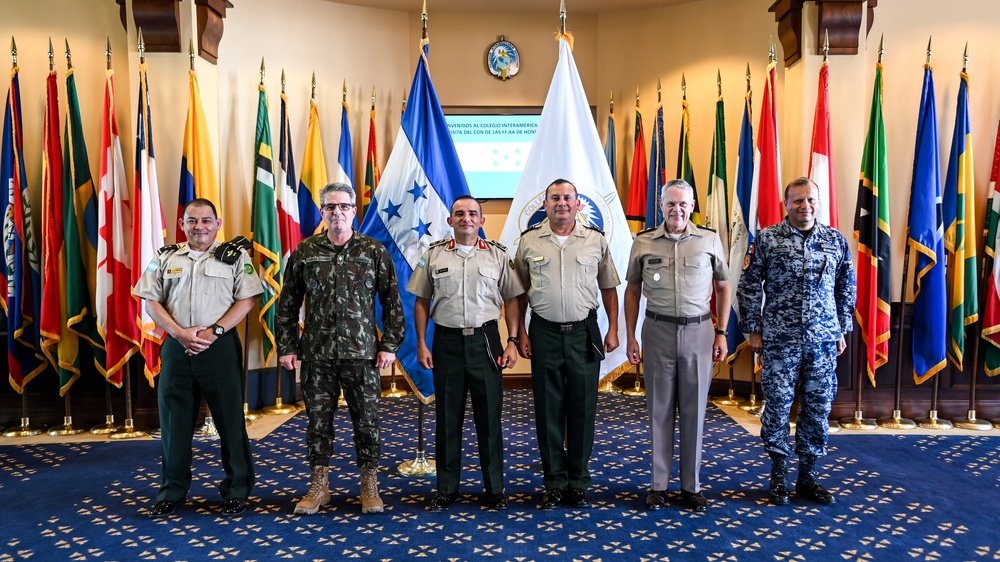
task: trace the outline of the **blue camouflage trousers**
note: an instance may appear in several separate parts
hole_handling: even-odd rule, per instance
[[[771,342],[765,341],[763,347],[762,389],[765,395],[765,403],[761,418],[761,437],[767,451],[787,457],[792,453],[788,440],[790,432],[789,421],[790,411],[795,395],[799,394],[799,408],[797,420],[795,453],[799,456],[825,456],[828,437],[829,421],[833,398],[837,391],[836,364],[836,342],[798,343]]]

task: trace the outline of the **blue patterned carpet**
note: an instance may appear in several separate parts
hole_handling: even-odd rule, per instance
[[[337,560],[345,558],[455,560],[708,560],[712,561],[903,560],[1000,560],[1000,441],[995,436],[835,435],[823,465],[824,483],[837,494],[838,504],[823,508],[793,498],[790,507],[772,507],[763,499],[769,465],[757,437],[751,436],[713,405],[709,409],[702,478],[710,504],[706,513],[696,515],[682,508],[676,498],[666,510],[647,513],[641,503],[649,484],[645,399],[613,395],[601,395],[590,510],[538,510],[541,479],[529,390],[507,392],[504,413],[510,511],[484,510],[473,427],[468,421],[463,499],[442,514],[424,511],[434,479],[405,479],[394,474],[400,462],[413,459],[416,440],[416,400],[412,397],[383,401],[384,460],[381,480],[385,514],[360,516],[358,480],[346,411],[338,414],[338,452],[331,468],[332,504],[313,516],[293,516],[292,507],[308,486],[302,413],[264,439],[252,442],[259,480],[245,516],[228,520],[217,515],[220,501],[215,487],[221,476],[217,442],[196,442],[194,487],[175,517],[153,521],[144,514],[153,503],[159,475],[159,443],[147,441],[88,444],[0,447],[0,560]],[[433,406],[427,416],[428,456],[433,458]]]

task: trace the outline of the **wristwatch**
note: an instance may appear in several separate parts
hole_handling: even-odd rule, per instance
[[[519,346],[520,344],[520,340],[518,337],[513,336],[509,337],[508,337],[507,341],[515,344],[515,346]]]
[[[723,337],[728,337],[729,333],[728,330],[716,329],[715,332],[718,335],[725,336]]]
[[[220,337],[225,334],[226,331],[224,327],[218,324],[214,324],[210,326],[210,328],[216,337]]]

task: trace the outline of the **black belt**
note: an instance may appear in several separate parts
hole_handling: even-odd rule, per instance
[[[658,314],[647,309],[646,313],[646,317],[655,321],[672,323],[680,325],[696,324],[702,322],[711,318],[711,313],[709,312],[699,316],[689,317],[677,317]]]
[[[541,326],[556,331],[567,332],[585,329],[589,318],[596,315],[596,311],[592,310],[588,319],[574,322],[559,323],[550,321],[543,318],[532,311],[531,320],[532,324],[536,323]]]
[[[467,336],[482,335],[482,327],[472,328],[455,328],[438,325],[435,325],[435,330],[445,334],[463,336]],[[497,323],[497,320],[493,320],[485,323],[481,326],[489,326]]]

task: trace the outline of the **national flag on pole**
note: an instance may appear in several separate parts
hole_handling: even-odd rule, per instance
[[[302,169],[298,193],[298,204],[300,220],[301,234],[304,238],[320,232],[323,224],[321,219],[319,193],[327,184],[327,171],[322,143],[318,111],[318,107],[314,99],[310,99],[310,109],[304,155],[302,161]]]
[[[664,219],[660,207],[661,189],[665,182],[665,158],[662,102],[659,102],[651,140],[646,202],[646,228],[653,228],[659,225]]]
[[[342,102],[341,133],[338,156],[338,165],[335,171],[333,181],[342,182],[354,188],[355,186],[353,175],[354,168],[353,163],[353,151],[349,123],[349,108],[346,100]],[[354,224],[354,228],[358,229],[358,216],[355,212]]]
[[[883,64],[877,63],[876,72],[868,132],[865,144],[858,191],[854,236],[858,243],[858,259],[856,316],[866,348],[866,363],[864,367],[873,386],[875,386],[875,371],[887,361],[890,323],[891,281],[891,247],[889,213],[888,168],[885,127],[883,113]]]
[[[645,141],[641,113],[637,102],[635,121],[633,155],[631,173],[629,180],[629,193],[626,211],[627,222],[632,233],[638,233],[646,227],[646,201],[648,185],[648,174],[645,150]]]
[[[614,185],[617,186],[616,148],[615,125],[613,110],[609,113],[607,131],[605,141],[604,153],[609,167]]]
[[[739,137],[736,184],[733,194],[730,215],[729,263],[735,267],[730,267],[730,285],[734,287],[738,286],[742,271],[742,265],[749,246],[753,240],[757,231],[756,208],[750,206],[754,173],[754,153],[752,123],[751,93],[748,88],[745,98],[744,110]],[[727,339],[730,362],[734,361],[738,352],[745,346],[745,338],[738,328],[737,305],[737,291],[732,291],[732,306],[728,325],[730,334]]]
[[[720,94],[716,104],[716,115],[709,176],[708,199],[708,207],[705,217],[705,226],[716,230],[723,245],[728,248],[729,242],[729,200],[726,161],[726,144],[724,102]]]
[[[116,116],[113,71],[109,69],[107,73],[102,120],[101,155],[98,204],[98,269],[96,294],[98,326],[106,345],[106,379],[120,388],[122,382],[122,369],[132,355],[138,351],[141,335],[136,322],[138,304],[131,294],[131,256],[132,216]]]
[[[1000,176],[1000,126],[998,126],[990,177],[989,193],[990,197],[985,224],[986,240],[986,253],[993,259],[992,268],[986,281],[984,309],[982,327],[982,337],[987,340],[985,355],[985,371],[990,376],[1000,375],[1000,291],[1000,260],[997,259],[996,252],[1000,245],[1000,194],[998,180]]]
[[[134,228],[132,234],[131,289],[135,288],[147,266],[155,260],[159,249],[163,247],[166,228],[160,201],[154,154],[151,113],[146,62],[141,62],[139,66],[139,90],[136,126],[135,171],[132,201],[132,221]],[[144,374],[152,387],[155,376],[161,371],[160,349],[165,334],[154,322],[139,299],[135,298],[137,305],[134,321],[140,333],[141,352],[144,358]]]
[[[23,394],[25,386],[46,367],[45,357],[40,350],[38,320],[40,316],[41,279],[40,272],[41,266],[32,221],[32,213],[25,176],[18,67],[11,68],[11,82],[6,101],[2,145],[0,149],[0,179],[7,188],[0,190],[4,215],[3,236],[4,263],[0,265],[5,278],[0,289],[3,293],[3,306],[7,319],[7,349],[9,381],[16,392]]]
[[[281,285],[280,258],[282,249],[278,231],[277,210],[270,129],[268,119],[268,106],[266,90],[262,83],[259,87],[259,98],[255,138],[255,157],[251,225],[253,244],[260,267],[260,276],[263,282],[264,292],[261,299],[259,318],[263,333],[262,348],[265,364],[269,363],[275,349],[275,308]]]
[[[776,65],[772,61],[767,68],[754,162],[754,171],[750,207],[757,210],[757,227],[764,228],[780,222],[785,215],[781,201],[780,155],[775,100],[775,85]]]
[[[197,75],[194,70],[189,70],[189,101],[184,136],[178,196],[177,220],[183,219],[183,209],[194,198],[206,198],[215,204],[220,217],[223,213],[218,182],[207,122],[201,103]],[[186,236],[177,222],[175,239],[177,243],[186,241]],[[224,227],[220,227],[217,238],[224,241]]]
[[[961,79],[958,96],[955,127],[943,195],[943,220],[945,224],[944,245],[949,256],[947,272],[949,290],[948,345],[949,358],[959,371],[963,369],[966,326],[978,321],[978,305],[976,249],[977,239],[975,216],[975,198],[972,138],[968,102],[968,75],[963,71],[960,75]]]
[[[516,253],[521,231],[545,218],[542,206],[545,188],[556,178],[566,178],[576,186],[584,209],[577,216],[578,221],[603,230],[608,241],[610,254],[619,273],[626,271],[632,240],[620,198],[603,158],[600,140],[570,47],[564,36],[560,36],[558,61],[539,121],[535,139],[501,236],[501,243],[507,245],[512,256]],[[601,364],[601,383],[609,382],[631,368],[623,346],[608,354]],[[617,287],[619,307],[618,316],[623,317],[625,283]],[[598,315],[601,332],[605,333],[610,327],[603,307]],[[619,323],[619,341],[625,341],[625,321]]]
[[[289,122],[287,114],[287,97],[283,91],[280,96],[281,101],[280,110],[281,127],[279,145],[279,164],[277,188],[277,213],[279,237],[281,242],[281,260],[282,268],[290,255],[302,239],[297,188]]]
[[[53,369],[59,375],[60,395],[65,395],[75,380],[80,376],[78,336],[67,328],[67,314],[65,305],[66,283],[63,190],[63,158],[59,132],[59,111],[57,74],[55,70],[51,70],[46,80],[46,98],[43,123],[42,154],[42,253],[43,275],[40,329],[42,350]]]
[[[832,158],[832,147],[829,108],[829,66],[828,61],[824,61],[821,66],[819,74],[819,83],[813,128],[812,145],[809,163],[809,177],[818,186],[820,202],[816,217],[819,221],[836,229],[838,228],[838,215],[833,163]]]
[[[400,287],[405,287],[417,263],[430,243],[452,236],[452,229],[446,223],[451,205],[458,196],[469,195],[468,186],[428,71],[426,49],[422,49],[411,87],[409,102],[403,115],[400,130],[382,176],[371,200],[371,212],[365,214],[360,231],[382,243],[393,258]],[[427,402],[434,393],[432,373],[417,363],[416,338],[407,336],[396,355],[404,376],[421,400]],[[415,297],[407,291],[400,291],[404,310],[412,310]],[[416,334],[412,315],[406,314],[406,333]],[[427,328],[427,340],[433,339],[433,322]]]
[[[96,308],[94,299],[97,283],[97,200],[87,150],[73,68],[67,70],[66,81],[68,108],[64,133],[63,197],[64,219],[64,233],[67,252],[66,270],[67,274],[66,290],[67,327],[90,344],[95,367],[103,374],[105,369],[104,341],[97,328]]]
[[[923,86],[918,117],[908,220],[908,245],[916,251],[916,264],[914,268],[913,293],[912,346],[913,374],[916,384],[921,384],[945,368],[947,361],[947,320],[946,259],[943,237],[942,206],[942,192],[933,75],[930,65],[925,65]]]
[[[366,159],[365,177],[360,204],[363,215],[367,213],[373,193],[380,179],[381,173],[379,168],[376,124],[375,120],[376,112],[373,102],[370,112],[370,121]]]
[[[704,220],[701,213],[694,172],[691,162],[689,148],[690,126],[690,118],[687,99],[682,100],[682,115],[679,139],[677,173],[677,178],[683,179],[692,187],[694,202],[694,206],[689,218],[694,224],[704,225]]]

